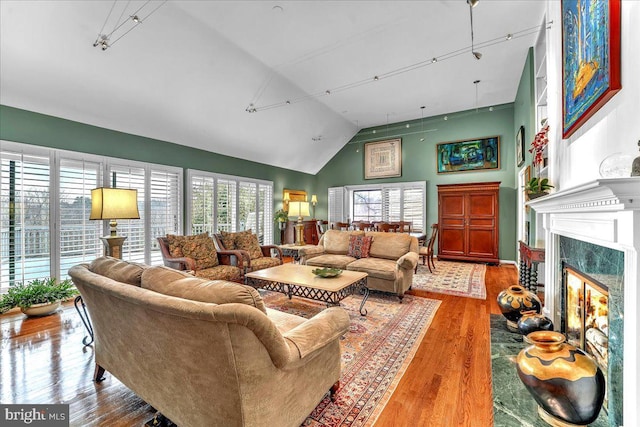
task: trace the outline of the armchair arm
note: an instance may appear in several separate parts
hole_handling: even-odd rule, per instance
[[[169,257],[171,258],[166,258],[166,262],[172,264],[177,264],[177,268],[173,266],[167,265],[172,268],[179,270],[189,270],[196,271],[196,264],[194,259],[187,257]]]
[[[307,247],[299,249],[299,252],[300,258],[303,258],[307,259],[324,254],[324,247],[322,246],[318,246],[314,247]]]
[[[408,252],[397,260],[398,267],[402,269],[411,270],[415,269],[419,259],[418,253],[412,252]]]
[[[233,262],[234,256],[236,261],[235,266],[239,268],[243,271],[243,262],[244,256],[243,252],[247,251],[235,250],[221,250],[217,251],[218,257],[220,264],[227,265],[234,265]],[[248,258],[248,252],[247,254],[247,260]],[[249,264],[250,266],[250,259]]]
[[[272,257],[272,255],[271,251],[274,250],[276,251],[276,258],[281,259],[282,261],[283,256],[282,249],[275,245],[264,245],[260,247],[262,248],[261,249],[264,257]]]
[[[343,335],[349,330],[350,320],[348,313],[343,309],[339,307],[331,307],[321,312],[305,322],[283,334],[284,338],[295,346],[301,359],[315,351],[325,346],[332,341],[337,339]]]

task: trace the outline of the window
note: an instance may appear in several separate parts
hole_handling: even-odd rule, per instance
[[[91,190],[102,185],[137,189],[141,220],[119,221],[118,232],[127,237],[123,258],[150,264],[162,263],[156,237],[170,233],[181,233],[182,193],[182,169],[79,153],[37,147],[30,145],[0,141],[0,292],[17,283],[45,277],[67,278],[67,271],[71,266],[94,259],[103,254],[103,246],[98,237],[108,234],[107,221],[90,221]]]
[[[333,187],[328,189],[329,221],[356,221],[412,221],[412,231],[421,232],[425,231],[426,199],[426,182],[407,182],[406,183]]]
[[[220,231],[238,231],[250,229],[257,235],[261,244],[271,244],[273,240],[273,186],[272,182],[232,176],[216,174],[202,171],[188,170],[189,192],[188,216],[191,220],[189,227],[191,234],[195,234],[203,232],[216,233]]]

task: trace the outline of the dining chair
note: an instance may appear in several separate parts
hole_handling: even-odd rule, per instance
[[[432,266],[435,270],[434,255],[434,247],[435,241],[437,237],[439,227],[437,223],[431,225],[432,232],[431,237],[426,241],[425,245],[419,248],[419,255],[422,259],[422,263],[427,265],[429,269],[430,273],[433,273]],[[417,264],[416,266],[415,272],[417,272]]]

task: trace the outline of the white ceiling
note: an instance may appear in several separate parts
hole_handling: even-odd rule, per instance
[[[317,172],[362,128],[420,118],[424,104],[424,117],[514,101],[528,47],[534,45],[536,28],[541,22],[545,2],[537,0],[481,0],[473,10],[475,46],[484,55],[479,61],[472,57],[469,8],[465,1],[221,1],[117,2],[103,33],[108,33],[135,10],[144,21],[105,51],[92,46],[113,6],[113,1],[0,1],[0,103],[6,105],[313,174]],[[129,20],[110,40],[134,25]],[[258,111],[252,114],[245,111],[252,102]],[[392,75],[397,70],[422,64],[410,70]],[[515,36],[506,42],[507,33]]]

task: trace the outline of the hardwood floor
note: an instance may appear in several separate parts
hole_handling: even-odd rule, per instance
[[[500,313],[495,298],[501,290],[517,282],[516,267],[511,265],[488,266],[486,275],[487,299],[482,300],[418,291],[409,291],[415,295],[441,300],[442,303],[411,364],[377,422],[375,426],[493,426],[490,354],[489,313]],[[105,381],[97,384],[91,381],[94,367],[93,358],[93,347],[83,347],[81,342],[86,332],[71,302],[67,303],[62,311],[52,316],[34,319],[27,318],[18,311],[0,316],[0,328],[2,340],[0,351],[0,403],[70,403],[70,425],[75,426],[141,426],[152,417],[155,411],[116,379],[107,373]]]

